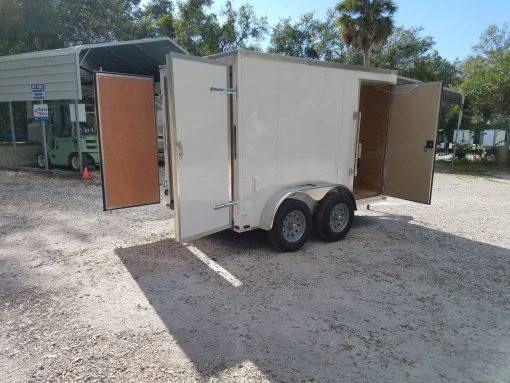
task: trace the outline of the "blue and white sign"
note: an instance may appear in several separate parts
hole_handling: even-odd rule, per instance
[[[46,104],[35,104],[34,106],[33,104],[34,120],[37,121],[41,121],[46,122],[49,120],[48,105]]]
[[[45,97],[45,84],[31,84],[32,95],[32,99],[35,100],[43,100]]]

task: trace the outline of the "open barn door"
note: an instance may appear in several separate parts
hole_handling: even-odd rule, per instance
[[[435,144],[439,121],[442,86],[441,82],[398,85],[392,86],[392,97],[390,107],[390,118],[386,151],[385,173],[383,184],[383,194],[389,196],[426,204],[430,204],[432,188],[435,154]]]
[[[98,72],[95,76],[95,94],[100,146],[103,195],[104,210],[108,210],[160,203],[159,176],[157,157],[156,131],[154,111],[154,102],[153,79],[149,78]]]
[[[170,119],[170,140],[173,190],[175,214],[176,240],[183,243],[231,227],[231,205],[230,169],[229,97],[229,67],[214,60],[199,58],[187,55],[169,54],[167,58],[168,77],[170,84],[167,97]]]

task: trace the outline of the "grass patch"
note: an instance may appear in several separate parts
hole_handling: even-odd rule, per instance
[[[468,161],[464,159],[456,160],[453,164],[449,161],[436,161],[435,167],[435,171],[439,173],[472,175],[479,176],[492,176],[496,174],[506,173],[510,174],[510,164],[506,164],[500,165],[495,162],[481,161]]]

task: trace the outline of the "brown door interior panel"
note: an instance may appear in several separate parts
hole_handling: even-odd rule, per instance
[[[105,73],[97,73],[95,77],[96,103],[100,138],[104,209],[109,210],[158,203],[160,202],[159,175],[157,156],[157,141],[154,110],[153,79],[149,78]]]
[[[366,198],[377,196],[382,193],[382,187],[386,139],[391,91],[390,85],[374,84],[362,84],[360,92],[360,102],[359,109],[361,113],[360,129],[359,134],[359,142],[361,145],[361,155],[358,161],[357,174],[354,180],[354,194],[357,199]]]

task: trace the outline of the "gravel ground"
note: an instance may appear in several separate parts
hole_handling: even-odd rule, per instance
[[[510,382],[510,180],[436,174],[432,207],[392,199],[372,205],[370,211],[361,206],[347,239],[337,243],[324,243],[313,237],[300,252],[279,255],[270,248],[262,231],[239,235],[227,231],[195,242],[191,248],[173,242],[174,225],[171,212],[163,204],[103,213],[99,181],[86,182],[66,176],[0,171],[0,382],[424,382]],[[203,252],[240,282],[231,283],[199,259]]]

